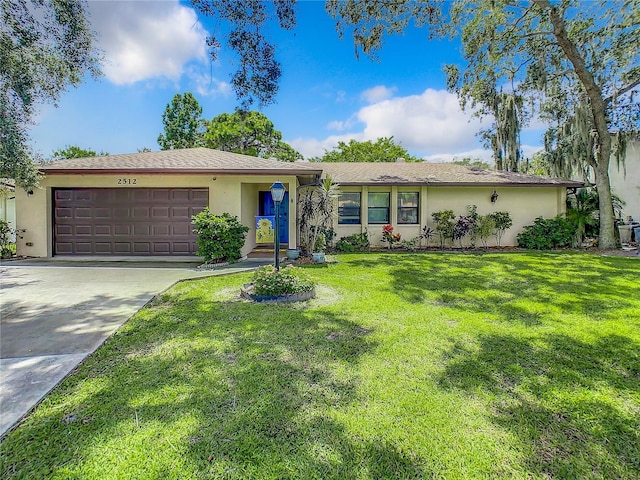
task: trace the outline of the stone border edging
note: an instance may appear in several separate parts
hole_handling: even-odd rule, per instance
[[[252,285],[247,285],[241,289],[241,297],[247,299],[257,302],[278,302],[282,303],[295,302],[300,302],[309,300],[315,298],[316,293],[315,291],[315,287],[308,291],[291,294],[280,295],[276,296],[264,295],[259,295],[250,293],[250,289],[252,289]]]

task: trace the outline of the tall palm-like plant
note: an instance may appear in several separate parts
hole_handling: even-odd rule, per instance
[[[574,246],[580,246],[584,239],[586,232],[588,226],[594,226],[598,224],[598,196],[596,190],[590,190],[586,188],[582,188],[577,190],[574,196],[568,198],[567,219],[572,222],[576,229],[574,242]]]
[[[338,184],[334,183],[331,177],[327,176],[318,184],[303,186],[300,190],[298,197],[298,223],[300,230],[300,242],[304,255],[310,255],[313,251],[314,247],[320,235],[324,235],[325,229],[331,228],[334,212],[334,203],[338,193]]]

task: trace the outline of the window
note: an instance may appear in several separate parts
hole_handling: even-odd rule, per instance
[[[373,192],[368,194],[368,223],[373,224],[388,224],[390,220],[389,215],[389,209],[390,193],[384,192]]]
[[[360,224],[360,193],[340,193],[338,200],[338,224]]]
[[[398,192],[398,201],[397,224],[418,224],[419,192]]]

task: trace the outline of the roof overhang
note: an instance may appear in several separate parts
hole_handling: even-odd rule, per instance
[[[49,175],[66,175],[70,174],[83,175],[136,174],[188,175],[232,175],[236,176],[243,175],[257,175],[261,176],[288,175],[294,176],[301,175],[321,175],[323,170],[301,169],[213,169],[208,170],[196,169],[90,169],[63,169],[57,168],[53,169],[41,168],[39,172]]]

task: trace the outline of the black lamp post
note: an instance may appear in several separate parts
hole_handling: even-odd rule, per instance
[[[279,229],[280,204],[283,201],[286,190],[285,186],[281,182],[277,181],[271,185],[270,190],[275,207],[275,234],[274,238],[275,242],[275,267],[278,272],[279,270],[280,263],[279,252],[280,248]]]

